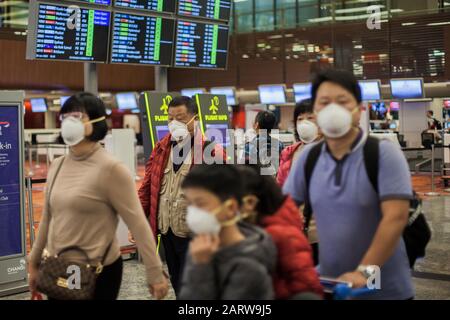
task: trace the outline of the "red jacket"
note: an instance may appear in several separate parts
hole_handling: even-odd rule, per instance
[[[320,284],[319,277],[313,263],[312,252],[310,245],[303,232],[303,224],[299,208],[291,198],[287,197],[281,208],[273,215],[264,217],[261,224],[271,236],[277,248],[278,253],[277,262],[277,269],[276,273],[273,277],[273,282],[276,299],[287,299],[298,293],[311,292],[323,296],[323,290]]]
[[[297,150],[302,144],[302,142],[298,142],[285,148],[282,152],[280,158],[280,164],[277,176],[277,181],[280,186],[283,186],[289,174],[292,164],[292,162],[294,154]]]
[[[169,134],[161,140],[155,146],[146,165],[144,180],[138,192],[141,204],[148,219],[154,235],[157,236],[158,232],[158,211],[160,196],[160,190],[165,168],[169,159],[171,148],[171,136]],[[192,164],[203,163],[203,150],[205,146],[205,140],[202,134],[196,134],[192,155],[193,159]],[[221,153],[225,162],[226,159],[224,150],[218,145],[215,145],[212,155]],[[199,145],[203,146],[201,148],[195,147]]]

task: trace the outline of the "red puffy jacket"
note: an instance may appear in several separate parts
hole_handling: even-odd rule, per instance
[[[273,282],[276,299],[287,299],[299,293],[310,292],[323,296],[323,290],[319,280],[319,276],[313,264],[312,251],[309,243],[303,232],[303,224],[299,209],[294,201],[288,196],[281,208],[273,215],[264,217],[261,222],[262,227],[270,234],[277,248],[278,253],[276,274],[273,277]]]
[[[298,142],[285,148],[282,152],[280,158],[280,164],[279,169],[277,175],[277,181],[280,186],[283,186],[289,174],[292,164],[292,162],[294,154],[297,150],[303,143],[302,142]]]
[[[157,228],[159,200],[160,200],[160,190],[165,168],[169,159],[171,148],[171,137],[169,133],[161,140],[155,146],[146,165],[144,180],[138,192],[141,204],[148,219],[154,235],[157,236],[158,232]],[[203,163],[203,152],[205,145],[205,140],[203,134],[196,134],[194,144],[192,155],[193,160],[192,164]],[[223,149],[219,145],[215,145],[212,154],[213,155],[221,153],[224,161],[226,160],[225,153]],[[199,145],[203,146],[201,148],[195,147]]]

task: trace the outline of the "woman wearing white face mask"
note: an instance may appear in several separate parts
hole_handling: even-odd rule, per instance
[[[106,113],[104,104],[100,99],[89,93],[81,93],[68,98],[61,110],[61,136],[65,143],[70,146],[70,155],[56,159],[49,170],[47,181],[46,203],[39,227],[39,232],[29,257],[30,287],[33,294],[46,286],[39,282],[42,276],[40,266],[44,260],[40,259],[45,248],[49,256],[56,256],[64,261],[73,261],[81,265],[103,266],[97,269],[92,299],[113,300],[117,298],[122,278],[122,262],[119,245],[115,235],[120,215],[133,232],[147,271],[147,278],[151,293],[159,299],[166,295],[168,288],[168,280],[163,272],[161,262],[156,254],[156,247],[152,232],[146,220],[135,189],[135,184],[127,168],[104,150],[98,142],[107,135]],[[62,296],[48,294],[50,299],[64,299]]]
[[[273,242],[266,232],[258,227],[239,221],[243,218],[239,213],[243,191],[240,173],[236,168],[230,165],[200,165],[193,168],[182,184],[185,195],[189,203],[187,221],[189,227],[195,235],[191,242],[182,281],[180,299],[205,300],[266,300],[274,297],[271,275],[276,263],[276,249]]]
[[[292,164],[299,156],[305,145],[315,142],[321,139],[321,134],[316,123],[316,116],[313,111],[313,107],[310,99],[301,101],[297,104],[294,111],[293,120],[296,127],[295,136],[297,143],[287,147],[282,152],[280,158],[280,165],[277,177],[277,181],[282,187],[288,176],[292,165]]]

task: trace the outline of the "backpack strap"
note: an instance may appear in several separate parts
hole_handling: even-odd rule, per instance
[[[312,216],[312,208],[310,198],[309,190],[311,178],[316,164],[320,156],[322,148],[324,143],[323,141],[312,147],[308,155],[304,168],[305,186],[306,186],[305,193],[305,203],[303,211],[304,219],[305,219],[304,226],[304,231],[306,235],[308,233],[310,221]]]
[[[369,180],[377,194],[379,194],[378,180],[379,162],[379,146],[380,140],[374,137],[368,136],[368,137],[363,149],[364,162],[366,170]]]

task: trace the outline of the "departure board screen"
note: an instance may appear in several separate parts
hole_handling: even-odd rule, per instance
[[[28,39],[28,45],[31,46],[31,58],[54,60],[67,60],[91,62],[106,62],[108,59],[108,46],[110,19],[111,12],[94,9],[80,8],[69,8],[68,6],[38,3],[37,12],[35,16],[36,24],[33,36]],[[34,14],[32,10],[30,14]]]
[[[101,5],[111,5],[112,0],[71,0],[74,1],[86,3]]]
[[[115,7],[121,7],[135,9],[149,10],[153,11],[175,13],[176,7],[176,0],[115,0]]]
[[[228,42],[228,37],[229,27],[221,25],[179,20],[177,28],[176,53],[174,67],[191,67],[206,68],[225,69],[227,64]]]
[[[231,5],[232,0],[179,0],[178,13],[180,15],[188,16],[193,17],[200,17],[212,19],[228,21],[230,19]]]
[[[114,16],[114,21],[112,41],[111,60],[112,63],[148,64],[169,66],[172,64],[175,24],[174,20],[164,18],[121,13],[116,12]]]

